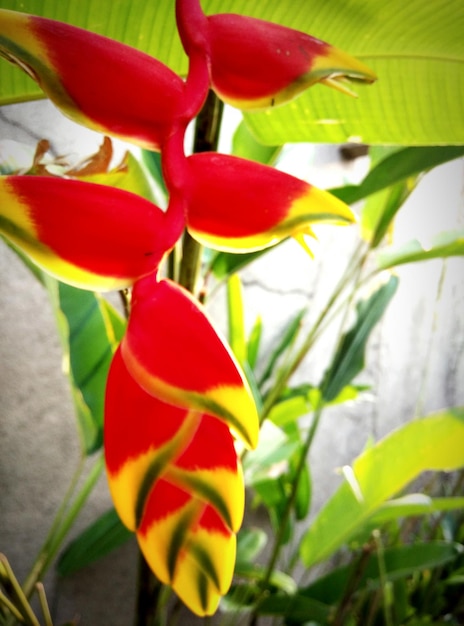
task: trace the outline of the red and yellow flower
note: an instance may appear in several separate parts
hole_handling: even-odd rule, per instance
[[[290,99],[317,81],[336,86],[341,76],[371,82],[375,76],[361,63],[304,33],[235,14],[205,16],[197,0],[176,0],[178,30],[190,62],[186,82],[162,63],[125,45],[75,27],[44,18],[0,9],[0,54],[26,71],[65,114],[88,127],[160,151],[170,199],[167,211],[132,193],[86,182],[39,176],[9,176],[0,178],[0,232],[47,272],[80,288],[102,290],[132,287],[132,304],[126,333],[114,356],[107,383],[105,409],[105,454],[110,491],[121,519],[135,534],[148,563],[161,581],[172,586],[186,605],[199,615],[213,614],[231,582],[235,561],[236,539],[244,511],[243,477],[234,442],[237,437],[249,448],[257,445],[259,422],[253,396],[241,368],[203,309],[183,287],[158,277],[159,266],[186,228],[200,242],[217,249],[241,252],[266,248],[291,235],[299,240],[317,222],[341,224],[355,220],[351,210],[333,196],[280,171],[230,156],[207,153],[185,157],[183,143],[186,125],[198,112],[211,86],[222,99],[244,109],[272,106]]]

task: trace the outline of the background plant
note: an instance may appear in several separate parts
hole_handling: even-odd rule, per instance
[[[461,147],[448,147],[399,149],[383,158],[361,185],[335,192],[351,202],[370,196],[362,220],[365,238],[334,295],[310,331],[301,332],[300,315],[289,326],[288,333],[262,368],[257,383],[263,397],[263,415],[280,430],[272,432],[271,439],[278,433],[284,443],[253,465],[252,454],[247,459],[250,480],[259,499],[269,510],[271,520],[289,519],[294,522],[307,514],[309,503],[309,477],[305,468],[298,460],[309,449],[323,410],[327,404],[360,393],[352,384],[353,378],[361,369],[366,340],[393,295],[396,280],[392,279],[376,289],[371,296],[357,296],[357,289],[381,270],[404,262],[462,253],[462,236],[458,232],[439,238],[431,250],[422,250],[415,245],[395,252],[391,250],[376,252],[394,217],[413,186],[413,179],[423,171],[462,154]],[[323,623],[329,620],[343,620],[354,600],[375,619],[376,606],[384,611],[385,622],[404,619],[391,614],[391,605],[383,600],[389,597],[394,576],[385,553],[382,536],[374,533],[371,546],[365,549],[370,558],[373,553],[379,566],[380,594],[372,591],[359,599],[363,569],[371,564],[366,556],[353,571],[339,596],[326,597],[320,590],[314,596],[304,588],[297,591],[290,579],[275,573],[272,553],[270,566],[260,571],[255,565],[256,554],[263,541],[263,534],[252,532],[244,537],[243,558],[237,573],[246,578],[252,577],[252,583],[238,586],[231,600],[239,604],[256,601],[256,613],[284,614],[288,623],[303,623],[313,619]],[[364,507],[350,500],[365,489],[357,471],[355,477],[347,467],[344,486],[327,505],[303,540],[300,554],[307,565],[312,564],[312,543],[321,547],[323,559],[350,537],[346,528],[352,518],[352,528],[359,532],[382,503],[365,498]],[[352,305],[359,300],[354,324],[345,325],[331,365],[314,385],[294,388],[289,382],[289,377],[320,334],[343,298]],[[453,461],[451,442],[462,442],[462,430],[453,431],[457,413],[445,412],[421,424],[426,438],[434,444],[429,463],[415,465],[414,458],[407,470],[400,467],[379,497],[387,500],[403,487],[403,475],[413,478],[422,469],[452,469],[463,464],[458,455]],[[250,259],[220,254],[205,261],[205,274],[229,280],[230,341],[238,356],[252,368],[257,363],[259,322],[249,340],[244,338],[240,290],[237,278],[229,278],[239,266]],[[462,501],[445,498],[447,502],[412,501],[423,508],[402,509],[397,506],[411,502],[396,502],[391,507],[395,519],[408,513],[462,507]],[[447,575],[449,563],[454,564],[450,571],[459,571],[458,548],[453,546],[449,562],[444,556],[424,562],[425,572],[433,571],[436,578]],[[276,480],[266,477],[266,470],[280,460],[287,461],[287,470],[278,479],[280,498],[276,496]],[[295,421],[309,410],[313,412],[313,421],[304,441]],[[261,149],[248,136],[244,147],[238,142],[241,150],[259,151],[264,159],[271,158],[276,151]],[[331,528],[325,555],[317,529]],[[402,580],[413,570],[419,570],[419,554],[425,556],[422,548],[410,568],[402,568]],[[333,529],[323,517],[331,514],[343,523],[343,529]],[[417,442],[417,434],[404,429],[407,450]],[[293,534],[282,525],[276,546]],[[384,465],[386,460],[371,459],[360,462],[377,476],[370,463],[377,461]],[[459,124],[455,124],[453,143],[459,143]],[[272,591],[270,599],[263,596],[262,589],[270,586]],[[402,609],[406,617],[411,603],[406,600]],[[379,264],[373,268],[367,264],[374,256]],[[86,429],[85,421],[80,421],[88,439],[94,441]],[[439,445],[439,432],[444,432],[442,449]],[[352,517],[346,514],[348,504],[353,507]],[[86,422],[95,431],[93,418]],[[369,538],[372,528],[367,528],[364,536]],[[156,173],[156,162],[151,164],[152,173]],[[412,110],[417,104],[417,99],[413,99]],[[106,311],[107,303],[99,305]],[[332,581],[326,589],[334,586]]]

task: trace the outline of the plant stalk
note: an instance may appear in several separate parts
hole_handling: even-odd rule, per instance
[[[223,111],[223,104],[212,91],[210,91],[196,122],[193,150],[194,153],[217,151]],[[179,275],[179,283],[191,292],[195,293],[201,266],[201,257],[202,247],[186,230],[183,239],[183,243],[182,258]]]

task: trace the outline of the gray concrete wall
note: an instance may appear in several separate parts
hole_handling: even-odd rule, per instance
[[[53,316],[45,292],[6,245],[0,241],[0,551],[5,552],[20,580],[25,576],[44,539],[80,458],[72,405],[66,380],[61,370],[61,353]],[[350,462],[361,451],[369,435],[378,438],[416,414],[423,414],[447,405],[464,404],[464,298],[464,259],[450,259],[445,264],[435,261],[399,269],[400,288],[386,316],[370,342],[366,369],[359,381],[372,383],[372,391],[357,402],[326,412],[312,451],[314,490],[314,510],[318,509],[340,481],[335,469]],[[333,229],[322,237],[315,261],[310,261],[295,243],[289,241],[243,271],[248,327],[260,313],[265,323],[265,350],[269,351],[282,332],[289,315],[308,303],[310,320],[315,318],[344,264],[355,239],[354,229]],[[78,615],[83,626],[126,626],[132,623],[137,557],[133,540],[122,549],[66,580],[58,580],[52,569],[45,582],[57,625]],[[396,238],[401,241],[464,225],[463,189],[464,165],[463,160],[441,167],[425,177],[398,218]],[[0,110],[0,143],[12,139],[34,145],[39,138],[53,139],[54,154],[89,154],[99,142],[95,134],[76,127],[57,114],[48,102],[40,102],[21,107],[6,107]],[[335,147],[319,147],[308,162],[299,161],[314,183],[327,186],[358,177],[365,164],[343,164]],[[70,534],[71,538],[111,505],[104,475]],[[317,383],[325,368],[333,332],[316,349],[297,376],[298,380]],[[224,294],[220,290],[210,302],[211,313],[224,327]]]

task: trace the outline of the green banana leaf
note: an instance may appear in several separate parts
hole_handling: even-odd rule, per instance
[[[464,39],[464,5],[458,0],[447,1],[392,0],[387,4],[379,0],[354,0],[349,3],[321,0],[302,2],[284,0],[203,0],[202,5],[206,13],[234,12],[282,23],[309,33],[338,47],[363,61],[377,73],[379,80],[372,86],[358,86],[359,98],[355,99],[323,86],[317,85],[289,104],[269,111],[249,113],[245,116],[250,129],[263,144],[276,145],[294,141],[331,142],[360,141],[373,144],[425,145],[440,144],[464,144]],[[100,0],[96,2],[92,0],[3,0],[2,7],[47,16],[77,25],[128,43],[158,58],[180,74],[185,74],[187,63],[175,28],[173,0],[160,0],[150,3],[140,0]],[[40,91],[27,75],[1,61],[0,104],[42,97]]]

